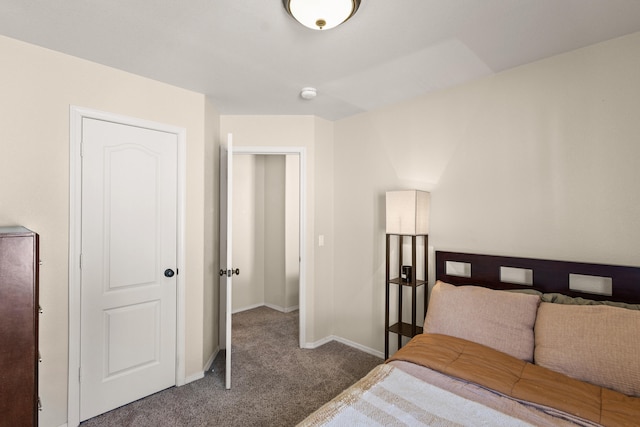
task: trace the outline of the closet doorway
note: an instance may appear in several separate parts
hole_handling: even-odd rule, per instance
[[[303,151],[296,149],[286,152],[257,151],[241,147],[233,147],[233,265],[240,269],[240,274],[234,277],[232,313],[236,313],[257,307],[264,306],[286,313],[299,310],[300,347],[304,347],[304,299],[303,222],[303,203],[304,191],[301,185],[304,174],[301,168],[303,164]]]

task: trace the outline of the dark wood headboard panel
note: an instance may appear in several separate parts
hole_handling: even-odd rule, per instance
[[[640,304],[640,268],[610,265],[511,257],[452,252],[436,251],[436,279],[455,285],[478,285],[496,289],[535,289],[542,292],[555,292],[576,297],[581,297],[594,300],[605,300]],[[602,295],[577,291],[569,289],[569,274],[605,277],[612,279],[612,295]],[[507,267],[533,270],[533,285],[531,286],[501,282],[500,275],[501,267]],[[446,269],[447,261],[471,264],[471,277],[465,277],[448,275]]]

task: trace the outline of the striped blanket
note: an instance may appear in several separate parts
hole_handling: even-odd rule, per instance
[[[461,426],[527,426],[532,425],[476,402],[469,400],[420,380],[391,365],[385,364],[377,367],[361,380],[315,412],[302,422],[298,427],[333,426]]]

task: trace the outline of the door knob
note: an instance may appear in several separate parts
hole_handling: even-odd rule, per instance
[[[230,277],[235,274],[235,275],[239,275],[240,273],[240,272],[239,268],[237,268],[233,270],[229,270],[225,271],[224,269],[220,269],[219,274],[221,276],[225,275],[225,274],[229,277]]]
[[[174,272],[172,269],[166,269],[164,272],[164,276],[169,278],[173,277],[175,273]]]

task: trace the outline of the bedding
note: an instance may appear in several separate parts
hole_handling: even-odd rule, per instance
[[[536,364],[564,373],[572,377],[621,392],[628,395],[640,397],[640,332],[638,328],[640,324],[640,311],[602,305],[564,305],[542,302],[538,311],[535,329],[536,338],[535,355]]]
[[[445,334],[474,341],[499,350],[526,361],[532,361],[534,351],[534,327],[540,296],[521,293],[503,292],[476,286],[454,286],[438,280],[432,291],[424,327],[425,332]]]
[[[491,425],[517,426],[530,425],[544,426],[573,425],[591,426],[600,425],[636,425],[640,417],[640,400],[602,387],[590,384],[524,361],[480,344],[455,337],[425,333],[415,337],[387,361],[387,365],[381,365],[360,381],[303,421],[300,426],[387,425]]]
[[[303,421],[302,426],[383,425],[514,425],[554,426],[558,425],[605,426],[640,426],[640,324],[640,268],[444,252],[436,253],[436,282],[429,302],[423,333],[417,335],[382,365]],[[573,273],[612,278],[613,292],[609,300],[599,295],[593,296],[569,289],[568,276]],[[524,286],[501,282],[496,273],[503,266],[531,270],[535,286]],[[448,259],[472,264],[473,276],[460,278],[447,275],[445,266]]]
[[[624,308],[632,310],[640,310],[640,304],[631,304],[620,302],[616,302],[604,300],[599,301],[581,297],[572,297],[558,293],[540,293],[542,302],[547,302],[559,304],[576,305],[603,305]]]
[[[299,425],[301,427],[327,426],[414,425],[435,425],[442,426],[481,425],[480,420],[484,420],[486,425],[519,426],[531,426],[531,424],[490,407],[458,395],[419,379],[391,365],[379,365],[364,378],[327,404]]]
[[[575,379],[561,373],[523,361],[480,344],[449,336],[430,334],[423,334],[416,337],[393,356],[389,360],[403,360],[431,368],[460,379],[474,383],[520,401],[560,410],[572,416],[605,425],[635,425],[640,419],[640,398],[634,398],[606,388]]]

